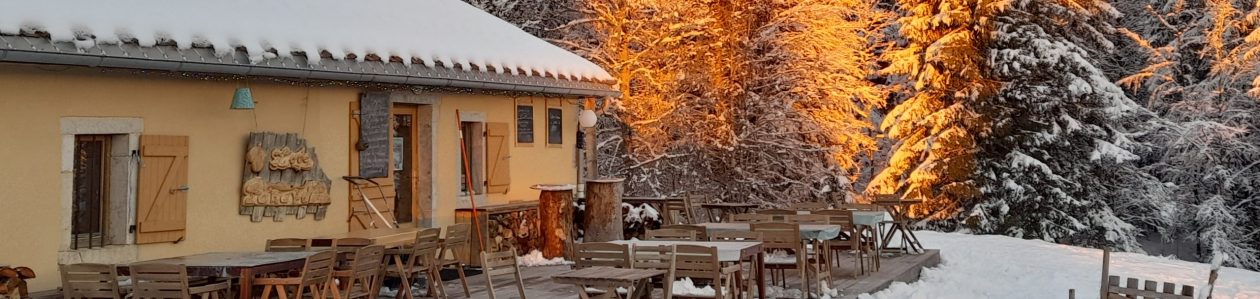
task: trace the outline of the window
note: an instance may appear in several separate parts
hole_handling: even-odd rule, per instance
[[[551,145],[558,145],[563,143],[563,110],[558,107],[551,107],[547,109],[547,143]]]
[[[480,122],[462,122],[460,126],[460,132],[463,142],[461,151],[466,150],[461,156],[467,159],[460,159],[460,177],[460,196],[468,196],[469,169],[471,169],[471,180],[473,184],[473,191],[477,194],[484,194],[485,190],[484,167],[485,167],[484,124]]]
[[[516,142],[519,144],[530,144],[534,143],[534,107],[531,105],[517,105],[517,113]]]
[[[73,187],[72,194],[71,249],[100,247],[104,246],[106,238],[109,204],[108,200],[110,135],[75,135],[73,162]]]

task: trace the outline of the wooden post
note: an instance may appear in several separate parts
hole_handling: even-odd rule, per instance
[[[623,238],[623,227],[621,203],[622,183],[625,179],[596,179],[586,181],[586,201],[585,216],[583,220],[585,231],[584,242],[601,242],[619,240]]]
[[[540,229],[543,236],[543,248],[542,253],[545,258],[565,257],[569,246],[572,241],[573,203],[573,193],[574,185],[539,184],[530,187],[531,189],[540,190],[539,203]]]

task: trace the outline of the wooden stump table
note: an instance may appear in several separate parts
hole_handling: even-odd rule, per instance
[[[573,193],[574,185],[568,184],[539,184],[530,187],[540,191],[539,202],[540,229],[543,237],[543,247],[542,254],[545,258],[566,257],[569,246],[572,240],[573,204]]]
[[[623,179],[594,179],[586,181],[586,204],[583,222],[585,229],[584,242],[601,242],[617,240],[621,240],[623,236],[623,222],[621,212],[621,192]]]

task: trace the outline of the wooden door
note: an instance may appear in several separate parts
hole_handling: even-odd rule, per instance
[[[418,211],[416,203],[417,195],[417,168],[416,161],[417,153],[416,130],[417,112],[414,105],[395,105],[392,111],[393,127],[391,146],[391,166],[395,189],[394,218],[400,223],[409,223],[413,222]]]
[[[140,155],[138,185],[137,218],[137,227],[136,244],[168,242],[179,242],[185,238],[188,187],[188,170],[189,144],[187,136],[169,136],[143,135],[140,139]]]

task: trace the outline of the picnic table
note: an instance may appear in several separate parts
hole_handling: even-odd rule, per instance
[[[421,228],[413,227],[400,227],[396,228],[377,228],[354,231],[344,233],[315,237],[311,239],[312,246],[317,247],[330,247],[333,239],[348,238],[363,238],[372,240],[374,245],[381,245],[388,248],[395,248],[410,244],[414,242],[416,234]]]
[[[764,250],[761,242],[724,242],[702,241],[668,241],[662,240],[658,241],[640,240],[617,240],[609,243],[646,246],[693,245],[709,247],[713,247],[717,249],[719,262],[738,263],[744,261],[749,261],[753,263],[753,268],[756,269],[756,275],[758,287],[758,298],[767,298],[765,292],[766,288],[764,274],[765,269],[764,254]]]
[[[741,213],[748,213],[751,209],[759,207],[757,204],[745,203],[707,203],[701,204],[701,207],[705,209],[710,217],[710,221],[719,222],[726,222],[730,215]]]
[[[922,252],[924,248],[909,227],[911,220],[908,213],[911,206],[922,203],[922,200],[908,199],[901,199],[878,199],[873,201],[873,203],[884,207],[892,217],[891,226],[883,237],[883,242],[882,250],[895,249],[903,250],[907,252]],[[902,240],[906,245],[903,247],[890,247],[893,235],[900,231]]]
[[[305,259],[318,252],[308,251],[302,252],[215,252],[137,262],[132,264],[160,263],[185,265],[189,276],[199,276],[224,278],[239,277],[239,298],[246,299],[252,299],[253,279],[255,275],[301,269],[305,263]],[[117,268],[120,275],[129,275],[129,265],[119,265]]]
[[[601,267],[590,267],[558,274],[551,278],[558,283],[576,285],[583,294],[588,286],[616,288],[623,287],[627,289],[627,298],[643,298],[650,294],[652,288],[647,285],[652,277],[664,275],[667,271],[662,270]]]
[[[818,224],[800,224],[800,234],[802,240],[828,240],[833,239],[840,235],[842,231],[841,225]],[[709,222],[707,223],[701,223],[696,225],[705,227],[708,233],[712,233],[718,231],[751,231],[751,223],[717,223]]]

